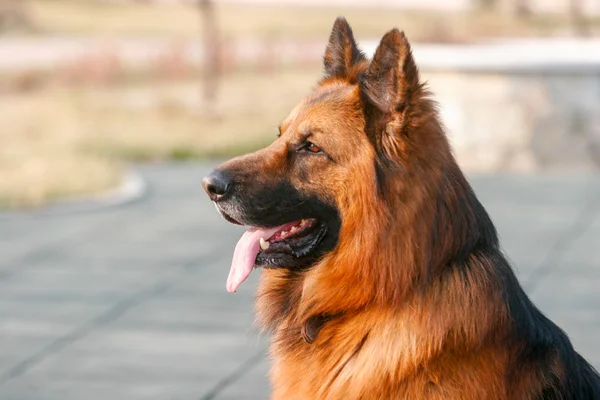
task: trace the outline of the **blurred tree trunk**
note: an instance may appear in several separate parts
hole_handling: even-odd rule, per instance
[[[589,27],[583,9],[581,0],[570,0],[569,5],[569,13],[574,34],[578,36],[588,36],[590,32],[589,31]]]
[[[529,0],[516,0],[516,6],[515,13],[518,18],[526,18],[530,16],[531,16],[532,12],[529,4]]]
[[[204,104],[204,108],[209,115],[214,115],[216,111],[216,105],[218,92],[219,78],[220,42],[215,10],[213,0],[198,0],[203,30],[203,41],[205,61],[203,75],[204,81],[202,97]]]
[[[17,31],[28,31],[33,29],[32,19],[28,11],[26,0],[0,0],[0,32]]]
[[[472,3],[474,4],[476,8],[488,11],[488,10],[492,10],[496,8],[498,0],[477,0]]]
[[[529,0],[477,0],[476,3],[479,8],[486,10],[496,10],[506,17],[522,19],[529,17],[531,14],[531,9],[529,4]]]
[[[528,0],[502,0],[502,11],[508,16],[512,18],[523,19],[529,17],[531,13]]]

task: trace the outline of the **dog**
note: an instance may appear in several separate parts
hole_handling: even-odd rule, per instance
[[[499,246],[496,229],[454,159],[432,98],[420,76],[404,33],[394,29],[384,35],[370,61],[357,46],[350,27],[344,18],[336,19],[324,56],[324,76],[313,91],[293,109],[280,126],[278,138],[266,148],[228,161],[205,177],[202,184],[222,216],[231,223],[250,226],[236,245],[226,288],[233,293],[255,268],[263,268],[257,295],[256,312],[259,325],[270,333],[272,400],[355,399],[516,399],[600,399],[600,376],[574,349],[565,333],[538,310],[523,290]]]

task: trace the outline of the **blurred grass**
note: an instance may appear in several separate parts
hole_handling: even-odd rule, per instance
[[[36,206],[54,198],[97,192],[117,185],[121,177],[122,163],[131,160],[186,160],[240,154],[263,146],[273,140],[280,121],[317,80],[320,72],[315,68],[307,70],[280,70],[274,73],[235,72],[222,80],[215,117],[201,114],[200,83],[190,77],[172,81],[157,80],[151,76],[130,77],[102,86],[53,83],[51,77],[37,72],[1,77],[0,149],[0,207]],[[265,40],[285,38],[298,43],[315,42],[325,44],[335,17],[345,15],[359,38],[377,38],[394,26],[405,30],[412,42],[469,42],[488,37],[546,35],[560,34],[570,30],[567,15],[536,15],[524,20],[509,19],[491,11],[476,10],[468,12],[450,13],[350,7],[316,8],[294,6],[221,4],[217,6],[218,24],[225,39],[252,37]],[[26,3],[35,27],[28,35],[171,37],[196,37],[201,30],[201,17],[194,4],[165,5],[139,2],[131,3],[78,0],[30,0]],[[593,32],[599,27],[597,19],[590,22]]]
[[[53,198],[81,194],[104,189],[115,185],[119,178],[119,166],[110,160],[96,155],[82,153],[77,149],[81,135],[81,122],[77,113],[77,105],[69,101],[62,93],[47,93],[41,96],[19,93],[0,98],[1,109],[0,120],[3,128],[0,134],[0,205],[4,207],[39,204]]]
[[[245,5],[217,4],[216,9],[220,28],[225,39],[248,36],[263,38],[295,38],[324,40],[328,37],[333,20],[339,15],[345,15],[358,37],[367,38],[379,37],[394,26],[406,31],[411,41],[437,42],[460,41],[472,41],[483,37],[549,35],[569,30],[569,19],[567,14],[549,15],[535,15],[530,18],[521,20],[510,18],[491,10],[475,9],[465,12],[448,13],[431,11],[373,8],[339,7],[306,7],[290,5]],[[195,4],[126,3],[76,0],[31,0],[29,6],[35,22],[43,33],[71,35],[112,35],[192,37],[199,35],[200,15]],[[597,28],[600,21],[596,18],[590,24]]]
[[[0,207],[35,206],[54,198],[96,192],[116,185],[120,179],[123,160],[157,160],[168,159],[185,160],[221,156],[231,156],[260,148],[275,139],[278,124],[318,79],[320,70],[307,70],[284,70],[268,74],[238,72],[223,80],[215,110],[216,116],[203,115],[198,82],[192,79],[167,82],[132,82],[110,87],[79,87],[49,86],[26,92],[6,94],[0,99],[0,124],[3,128],[0,132]]]

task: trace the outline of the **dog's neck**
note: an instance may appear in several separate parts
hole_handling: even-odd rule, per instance
[[[365,210],[362,214],[345,219],[337,248],[312,268],[303,272],[281,269],[264,271],[256,308],[259,324],[267,330],[292,329],[307,342],[313,342],[321,329],[335,316],[351,314],[369,306],[400,309],[416,295],[425,292],[430,285],[453,268],[466,268],[470,258],[472,263],[478,253],[498,252],[497,236],[492,223],[457,166],[455,171],[440,176],[438,184],[431,188],[419,188],[424,192],[415,197],[414,189],[411,198],[435,198],[435,203],[406,203],[404,210],[390,210],[379,198],[359,193],[349,194],[367,203],[357,205],[356,209]],[[383,227],[376,221],[386,221]]]

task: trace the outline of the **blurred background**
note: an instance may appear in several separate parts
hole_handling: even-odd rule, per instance
[[[258,149],[274,140],[279,123],[321,76],[321,60],[334,18],[345,15],[365,52],[372,54],[380,37],[393,26],[404,30],[413,45],[416,60],[437,101],[457,158],[497,224],[508,256],[512,259],[526,289],[540,307],[564,327],[580,351],[599,367],[600,349],[593,343],[600,332],[600,266],[593,252],[600,244],[600,0],[153,0],[0,0],[0,303],[0,398],[5,399],[213,399],[268,398],[266,339],[252,329],[252,299],[258,273],[235,295],[225,294],[224,285],[234,245],[241,232],[220,219],[200,189],[201,177],[212,167],[228,157]]]

